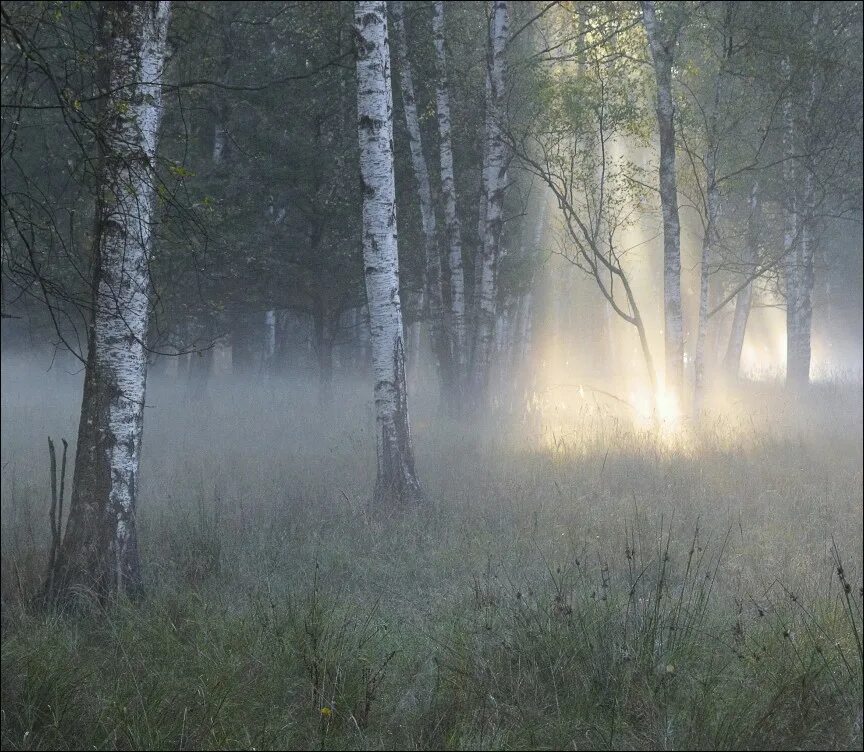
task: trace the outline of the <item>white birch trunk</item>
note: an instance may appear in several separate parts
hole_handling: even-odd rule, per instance
[[[505,144],[501,130],[504,114],[505,49],[508,29],[507,3],[502,0],[493,0],[490,24],[490,49],[489,84],[486,114],[486,137],[483,182],[485,199],[485,213],[481,238],[480,276],[476,286],[476,327],[473,353],[474,397],[481,398],[488,383],[490,362],[493,347],[497,291],[495,283],[496,262],[498,258],[503,219],[503,204],[506,164]]]
[[[113,593],[137,593],[142,587],[136,527],[136,503],[143,422],[147,357],[144,345],[148,327],[150,287],[149,264],[154,197],[154,163],[161,112],[161,80],[166,55],[170,2],[120,2],[107,5],[107,21],[111,42],[111,69],[106,106],[113,115],[104,133],[98,225],[98,256],[94,272],[94,303],[69,521],[54,582],[61,592],[84,586],[105,597]]]
[[[678,211],[674,117],[675,108],[672,87],[672,71],[674,39],[663,39],[656,17],[653,0],[642,0],[643,20],[653,61],[657,90],[657,116],[660,141],[660,157],[659,178],[664,237],[664,336],[666,388],[680,395],[683,382],[683,331],[681,289],[680,224]]]
[[[462,249],[461,227],[457,210],[457,195],[453,162],[450,108],[444,37],[444,2],[437,0],[434,4],[432,25],[436,57],[437,80],[436,85],[436,104],[439,134],[440,174],[444,214],[449,246],[448,260],[450,291],[449,332],[454,385],[460,393],[466,380],[467,354],[465,312],[465,288]]]
[[[412,68],[408,54],[407,36],[404,21],[404,3],[398,0],[392,4],[397,56],[399,64],[401,96],[406,123],[412,167],[417,187],[421,218],[421,226],[424,238],[425,282],[428,322],[432,348],[445,389],[450,382],[450,348],[444,325],[441,265],[437,234],[437,226],[427,163],[423,148],[421,132],[417,110]]]
[[[377,473],[375,499],[378,504],[408,504],[420,502],[423,496],[415,471],[408,416],[398,270],[397,231],[393,157],[392,99],[386,3],[378,1],[357,1],[355,5],[354,25],[357,39],[358,131],[363,202],[363,246],[366,286],[370,317],[377,430]]]
[[[489,68],[491,63],[488,57],[491,53],[491,45],[487,37],[487,57],[485,69],[485,90],[484,145],[482,157],[478,195],[478,211],[477,234],[478,244],[475,250],[473,270],[472,312],[476,334],[476,323],[480,281],[482,274],[483,252],[483,242],[486,226],[487,196],[486,187],[486,178],[489,153],[488,148],[488,127],[489,110],[492,99],[492,88]],[[472,342],[472,348],[476,342]]]

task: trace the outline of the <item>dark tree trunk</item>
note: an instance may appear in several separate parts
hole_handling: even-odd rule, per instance
[[[193,401],[201,401],[206,397],[213,365],[213,356],[214,350],[212,346],[191,353],[187,374],[187,399]]]
[[[313,316],[315,341],[318,369],[318,399],[320,407],[329,408],[332,404],[334,326],[332,322],[332,315],[324,301],[318,300],[316,304]]]

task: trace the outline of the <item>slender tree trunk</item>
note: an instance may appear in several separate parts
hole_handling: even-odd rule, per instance
[[[471,303],[471,314],[473,327],[470,358],[473,362],[473,348],[476,343],[477,315],[480,281],[482,275],[483,255],[483,243],[486,229],[487,193],[486,179],[488,158],[488,115],[490,104],[492,100],[492,86],[489,68],[491,63],[488,58],[490,51],[490,43],[487,36],[487,58],[485,68],[485,95],[486,111],[483,147],[478,195],[477,241],[473,261],[473,283]]]
[[[106,31],[110,34],[110,80],[106,103],[112,114],[102,142],[101,188],[97,212],[98,240],[93,282],[93,312],[88,335],[88,353],[69,520],[56,565],[53,594],[65,596],[78,589],[96,593],[102,599],[116,593],[138,594],[142,585],[136,525],[136,503],[146,377],[146,355],[144,344],[148,329],[150,282],[148,264],[152,243],[154,163],[161,112],[161,80],[166,54],[170,2],[115,2],[105,6]]]
[[[724,364],[727,378],[734,380],[738,377],[747,323],[752,304],[753,285],[752,280],[737,293],[734,315]],[[746,263],[744,273],[747,278],[751,277],[756,268],[758,258],[757,249],[758,244],[759,200],[759,182],[754,180],[750,196],[750,213],[748,219],[748,237],[745,245]]]
[[[313,316],[318,370],[318,399],[320,408],[329,408],[332,404],[333,360],[333,344],[332,327],[330,323],[330,316],[325,302],[318,300]]]
[[[407,36],[404,21],[404,3],[399,0],[392,3],[397,56],[399,66],[401,95],[409,140],[409,148],[414,176],[417,186],[421,217],[421,224],[424,240],[426,307],[425,313],[428,323],[432,348],[438,367],[443,390],[448,393],[451,380],[450,348],[445,326],[442,287],[442,273],[436,219],[426,158],[424,153],[413,82],[413,72],[408,53]]]
[[[360,310],[360,355],[362,368],[364,372],[368,372],[372,362],[371,333],[371,325],[368,304],[364,304]]]
[[[786,383],[788,387],[799,387],[800,375],[797,370],[800,332],[799,317],[800,275],[799,257],[800,253],[799,224],[797,201],[795,158],[795,135],[793,105],[788,96],[783,106],[783,145],[784,159],[782,171],[784,184],[786,189],[786,201],[784,206],[783,229],[784,276],[786,299],[787,364]],[[785,75],[790,76],[788,59],[784,59],[782,64]]]
[[[504,113],[505,50],[508,30],[507,3],[502,0],[493,0],[489,40],[490,49],[489,84],[486,117],[486,136],[484,170],[485,215],[481,242],[480,278],[475,282],[476,296],[476,327],[473,354],[473,386],[475,399],[481,399],[488,383],[490,363],[493,348],[497,292],[495,278],[503,221],[503,202],[505,186],[506,158],[505,145],[501,129]]]
[[[467,353],[465,311],[465,290],[462,247],[461,226],[457,210],[457,195],[453,160],[449,95],[445,45],[444,2],[437,0],[434,4],[432,25],[436,55],[436,103],[439,135],[440,175],[444,214],[449,246],[448,261],[450,296],[449,323],[450,346],[454,385],[459,396],[463,392],[467,375]]]
[[[515,392],[514,396],[519,411],[523,411],[527,407],[529,398],[532,391],[536,370],[533,357],[534,307],[535,309],[534,292],[530,288],[524,298],[519,328],[518,359],[516,365],[517,372]]]
[[[277,341],[277,317],[275,309],[270,309],[264,313],[264,332],[263,355],[263,369],[267,374],[271,374],[274,370]]]
[[[673,51],[676,43],[675,37],[664,36],[657,22],[653,0],[643,0],[642,5],[644,26],[647,34],[653,61],[657,90],[657,116],[660,140],[660,161],[659,176],[664,238],[664,345],[665,351],[666,387],[680,397],[683,380],[683,331],[681,289],[680,231],[677,194],[675,131],[674,119],[675,109],[672,88]]]
[[[795,257],[795,268],[790,276],[794,292],[794,314],[790,320],[787,312],[787,328],[790,333],[787,337],[787,385],[794,389],[805,389],[809,386],[812,354],[812,295],[814,284],[815,222],[815,190],[812,164],[805,164],[801,191],[798,248],[790,255]],[[805,122],[808,126],[817,92],[817,81],[815,73],[811,76],[809,101],[805,113]],[[789,154],[794,153],[791,114],[789,129]],[[818,6],[813,12],[813,26],[818,25],[819,11]],[[787,293],[787,311],[789,310],[789,298]]]
[[[363,247],[366,285],[371,327],[377,422],[377,477],[374,497],[378,506],[418,504],[424,498],[416,475],[409,423],[404,361],[403,332],[399,290],[397,236],[393,152],[392,98],[386,2],[358,0],[355,4],[354,26],[357,40],[358,128],[363,204]]]
[[[418,385],[422,369],[422,336],[423,322],[422,318],[418,318],[406,327],[405,337],[405,341],[409,343],[406,352],[406,365],[409,382],[412,386],[412,389]]]
[[[520,313],[519,332],[517,346],[517,366],[520,370],[526,368],[530,362],[532,350],[533,316],[534,311],[533,298],[533,293],[530,289],[524,295]]]
[[[693,414],[697,416],[702,412],[706,386],[706,342],[709,322],[710,276],[710,268],[716,248],[719,242],[720,190],[717,180],[717,161],[719,146],[718,121],[724,71],[725,51],[715,78],[714,86],[713,105],[709,116],[708,129],[708,144],[704,160],[706,172],[706,221],[704,230],[700,271],[700,299],[697,334],[694,362],[694,395]],[[723,50],[727,49],[724,29]]]
[[[192,402],[200,401],[206,396],[213,359],[213,347],[206,347],[206,349],[194,350],[181,362],[185,363],[186,400]],[[187,335],[190,339],[192,347],[200,347],[205,344],[201,340],[209,336],[209,332],[205,335],[200,324],[190,317],[187,327]]]
[[[206,396],[213,365],[214,348],[211,341],[206,349],[190,353],[187,372],[186,400],[199,401]],[[214,92],[215,118],[213,130],[213,144],[211,154],[212,163],[217,168],[222,166],[226,156],[227,136],[226,123],[227,117],[224,97],[219,89]],[[223,33],[221,65],[219,79],[224,81],[230,64],[232,47],[227,33]],[[200,334],[203,327],[193,322],[189,331]],[[202,343],[196,338],[192,345],[198,348]],[[205,331],[206,338],[212,336],[212,331]],[[222,22],[227,25],[227,19],[222,18]],[[208,322],[210,317],[205,314]]]
[[[209,381],[213,366],[213,346],[208,348],[190,353],[187,381],[187,399],[193,401],[201,401],[207,393]]]
[[[215,111],[214,133],[212,155],[213,164],[217,166],[223,164],[226,154],[228,137],[227,124],[228,116],[225,95],[219,87],[215,87],[212,93]],[[217,74],[219,82],[226,82],[233,54],[233,47],[229,31],[231,21],[224,12],[219,17],[219,21],[222,27],[221,41],[221,52]],[[225,8],[230,6],[222,5],[220,10],[224,11]]]
[[[705,161],[709,166],[709,182],[707,195],[708,213],[703,241],[700,275],[700,301],[696,345],[694,357],[694,397],[693,414],[698,415],[702,410],[706,387],[706,344],[709,321],[708,317],[710,293],[710,267],[718,240],[719,203],[720,199],[716,179],[715,158],[709,158]]]
[[[793,386],[801,389],[809,386],[812,355],[811,337],[812,333],[812,295],[814,284],[814,267],[815,233],[813,214],[814,192],[812,174],[808,168],[803,183],[802,208],[803,212],[800,237],[800,267],[798,283],[797,308],[797,347],[789,359],[789,377]]]
[[[719,311],[713,316],[709,316],[706,337],[707,367],[710,373],[712,369],[716,370],[722,362],[721,341],[727,320],[731,320],[731,316],[728,310]],[[709,311],[713,311],[717,302],[721,299],[723,287],[720,279],[715,275],[710,279],[709,294]]]
[[[291,349],[290,338],[292,310],[280,310],[276,312],[276,337],[274,359],[275,372],[281,374],[285,374],[289,368]]]
[[[243,312],[236,314],[231,330],[231,363],[232,373],[235,377],[254,378],[258,373],[261,362],[263,339],[262,333],[263,323],[261,319],[253,313]]]

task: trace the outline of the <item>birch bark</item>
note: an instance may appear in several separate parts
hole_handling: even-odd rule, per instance
[[[148,325],[150,285],[148,263],[152,242],[154,163],[161,112],[161,79],[166,55],[170,2],[118,2],[105,5],[111,71],[106,104],[110,115],[102,143],[100,196],[97,211],[98,236],[93,283],[93,312],[88,335],[88,353],[69,520],[56,569],[55,594],[69,595],[74,589],[94,592],[101,598],[124,592],[134,596],[142,587],[136,523],[136,502],[142,433],[147,359],[144,344]]]
[[[426,158],[423,150],[422,137],[418,115],[413,80],[413,72],[408,53],[407,38],[404,21],[404,2],[397,0],[392,5],[401,95],[409,141],[409,148],[414,176],[417,186],[421,217],[421,225],[424,238],[425,282],[427,313],[432,346],[444,387],[450,384],[450,348],[444,324],[441,263],[439,255],[437,225]]]
[[[457,195],[453,162],[450,108],[444,37],[444,2],[437,0],[434,4],[432,27],[436,54],[436,104],[439,134],[440,174],[444,214],[449,249],[448,260],[450,290],[449,333],[454,385],[461,394],[465,382],[467,363],[465,311],[465,292],[461,230],[457,209]]]
[[[377,432],[377,475],[374,499],[379,506],[416,504],[422,501],[423,495],[416,475],[408,416],[398,272],[397,231],[393,157],[392,100],[389,46],[387,30],[386,3],[378,1],[357,1],[355,5],[354,25],[357,39],[358,131],[363,202],[363,245],[365,276],[371,333]]]
[[[677,194],[675,134],[674,118],[675,110],[672,88],[672,65],[677,35],[663,34],[656,17],[653,0],[642,0],[643,22],[648,39],[654,67],[657,90],[657,116],[660,140],[660,158],[659,177],[664,239],[664,335],[666,388],[680,395],[683,381],[683,333],[681,289],[680,230]]]
[[[503,205],[506,165],[505,145],[501,128],[504,112],[505,49],[508,30],[507,3],[502,0],[493,0],[489,35],[489,82],[486,115],[486,136],[483,180],[485,200],[485,211],[481,241],[480,275],[476,285],[476,328],[473,352],[473,377],[474,397],[481,398],[488,383],[490,363],[493,347],[497,293],[495,282],[495,269],[500,247],[500,240],[503,223]]]

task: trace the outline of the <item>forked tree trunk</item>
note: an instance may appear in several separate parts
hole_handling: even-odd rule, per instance
[[[660,143],[660,159],[659,178],[664,240],[664,336],[666,387],[680,397],[683,380],[683,334],[681,288],[680,227],[677,196],[676,157],[674,115],[675,111],[672,87],[673,52],[676,42],[676,37],[664,33],[658,25],[653,0],[643,0],[642,5],[644,26],[647,34],[654,67],[657,92],[657,115]]]
[[[88,353],[69,519],[66,532],[56,564],[53,595],[67,597],[77,590],[95,593],[101,599],[117,593],[137,594],[142,585],[136,526],[136,503],[142,434],[146,371],[145,339],[148,327],[150,283],[148,264],[151,248],[154,190],[154,162],[161,111],[161,80],[166,54],[170,2],[114,2],[105,5],[106,32],[110,35],[110,78],[106,105],[112,116],[103,135],[100,171],[101,188],[97,212],[98,241],[93,280],[93,312],[88,335]]]
[[[418,504],[424,498],[416,475],[408,414],[401,308],[399,291],[397,233],[393,156],[392,97],[386,3],[378,1],[357,1],[355,5],[354,25],[357,39],[358,131],[363,202],[363,247],[366,289],[370,316],[377,432],[377,476],[374,496],[377,506]]]
[[[449,283],[450,289],[449,332],[453,381],[458,397],[463,393],[467,376],[467,354],[465,312],[465,290],[462,248],[461,227],[457,209],[457,195],[453,162],[450,108],[444,37],[444,2],[437,0],[434,4],[432,25],[436,56],[436,102],[439,137],[441,191],[449,249],[448,256]]]
[[[752,279],[737,293],[734,315],[724,365],[727,378],[733,380],[738,377],[747,323],[752,305],[753,285]],[[745,246],[745,266],[744,273],[747,278],[751,278],[755,272],[758,259],[757,249],[758,243],[759,205],[759,186],[758,181],[754,181],[750,195],[747,240]]]
[[[497,293],[495,275],[503,222],[503,202],[505,186],[506,159],[505,144],[501,128],[504,112],[505,50],[508,30],[507,3],[502,0],[493,0],[489,31],[489,82],[486,109],[486,134],[483,182],[485,202],[480,252],[479,279],[475,281],[476,299],[475,341],[473,351],[473,396],[477,401],[482,398],[488,384],[490,363],[493,350]]]
[[[413,81],[413,72],[408,53],[407,38],[404,21],[404,2],[396,1],[392,5],[397,56],[399,66],[401,95],[407,130],[412,167],[417,187],[424,241],[426,313],[432,348],[437,364],[444,393],[449,392],[451,377],[450,348],[444,323],[441,262],[439,253],[437,225],[426,158],[424,154]]]

